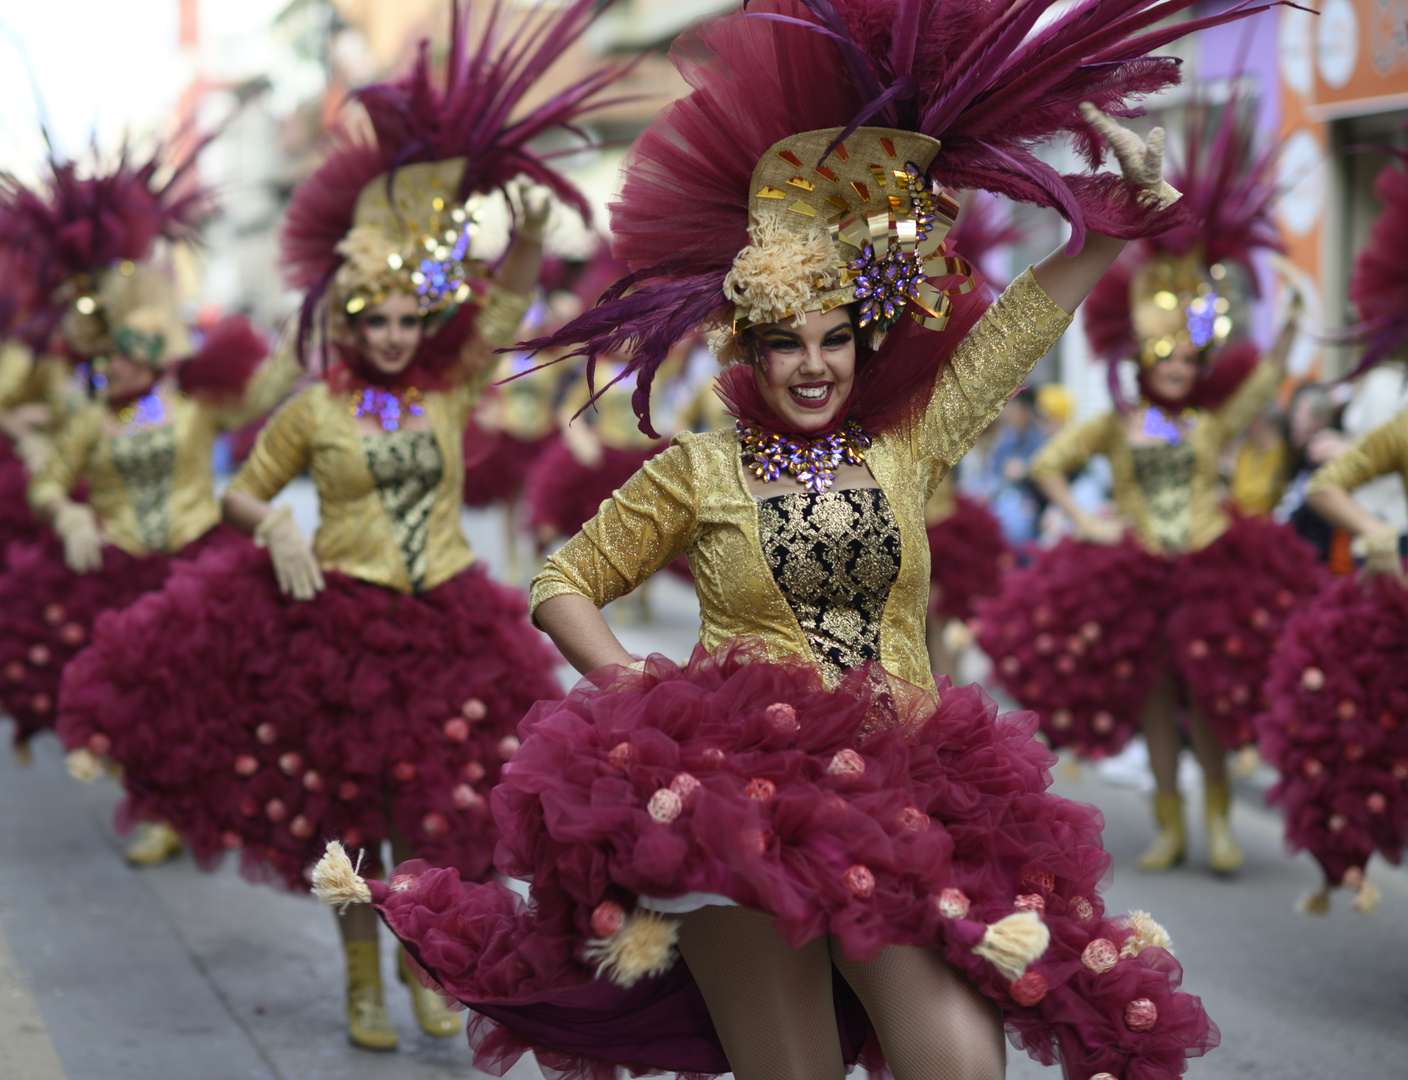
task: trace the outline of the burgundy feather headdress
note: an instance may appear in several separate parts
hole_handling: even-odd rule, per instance
[[[666,108],[637,140],[624,166],[624,184],[611,208],[614,251],[633,271],[600,305],[554,336],[531,343],[536,349],[576,344],[591,366],[597,356],[626,353],[638,384],[632,401],[643,430],[649,432],[649,391],[654,372],[680,337],[720,318],[723,283],[736,255],[749,243],[749,182],[756,163],[777,141],[803,131],[876,125],[916,132],[942,141],[927,176],[950,189],[983,189],[1058,210],[1072,224],[1071,251],[1080,249],[1087,227],[1127,239],[1155,234],[1177,223],[1180,211],[1146,207],[1113,173],[1062,175],[1035,156],[1035,145],[1059,133],[1071,137],[1088,165],[1098,166],[1106,148],[1078,112],[1084,100],[1115,116],[1137,116],[1136,101],[1178,82],[1178,61],[1148,53],[1198,29],[1237,19],[1274,5],[1246,0],[1217,15],[1170,26],[1154,25],[1192,6],[1195,0],[1084,0],[1053,16],[1058,0],[765,0],[749,11],[718,19],[681,35],[670,55],[693,92]],[[917,354],[947,356],[968,327],[957,311],[943,337],[923,336]],[[917,339],[895,328],[876,360],[895,361],[895,351]]]
[[[1084,304],[1084,328],[1093,352],[1112,364],[1136,356],[1140,345],[1133,325],[1131,291],[1142,268],[1155,259],[1195,262],[1203,275],[1213,266],[1232,264],[1242,267],[1254,296],[1259,294],[1253,256],[1258,250],[1284,252],[1284,243],[1271,209],[1280,192],[1273,176],[1279,144],[1258,149],[1251,113],[1236,94],[1223,106],[1217,127],[1209,131],[1212,111],[1206,103],[1196,103],[1190,110],[1182,151],[1171,164],[1168,181],[1183,193],[1190,220],[1159,236],[1148,238],[1128,250],[1096,286]]]
[[[1393,353],[1408,337],[1408,152],[1384,148],[1396,159],[1386,164],[1376,179],[1374,189],[1383,210],[1370,228],[1364,247],[1356,257],[1349,287],[1349,296],[1359,311],[1360,322],[1344,329],[1335,337],[1344,344],[1366,347],[1364,354],[1348,378],[1353,378]]]
[[[359,193],[383,176],[390,192],[399,168],[463,157],[467,162],[457,194],[461,201],[473,194],[502,188],[520,174],[551,188],[558,198],[587,218],[590,210],[582,194],[530,144],[552,129],[564,128],[586,138],[577,125],[584,113],[615,103],[600,93],[628,70],[630,65],[604,64],[537,106],[522,108],[543,74],[574,45],[606,6],[595,0],[574,0],[564,8],[551,7],[521,18],[515,28],[497,0],[477,33],[471,33],[471,5],[452,0],[450,36],[443,81],[433,74],[428,40],[422,42],[416,62],[405,77],[366,86],[352,95],[365,109],[373,133],[370,140],[344,127],[335,133],[328,159],[296,190],[281,233],[281,252],[287,281],[307,293],[301,315],[300,352],[331,283],[344,260],[337,247],[351,229]]]
[[[98,162],[95,149],[92,162],[64,161],[51,154],[46,164],[45,189],[30,188],[11,173],[0,174],[0,245],[28,277],[32,301],[11,331],[35,348],[44,346],[63,316],[69,299],[61,287],[77,278],[91,277],[124,260],[139,263],[150,258],[157,240],[191,241],[212,205],[210,192],[196,182],[192,172],[197,155],[209,138],[199,140],[186,155],[172,163],[169,145],[160,145],[140,161],[125,144],[110,167]]]

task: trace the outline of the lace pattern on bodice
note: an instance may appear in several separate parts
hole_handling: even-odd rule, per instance
[[[171,500],[177,453],[176,432],[170,424],[143,428],[136,431],[112,436],[109,442],[109,453],[127,491],[144,545],[151,552],[165,552],[170,534],[171,518]]]
[[[1179,443],[1157,443],[1131,447],[1135,476],[1144,497],[1153,534],[1165,551],[1171,553],[1183,552],[1189,547],[1191,522],[1190,505],[1196,461],[1194,448],[1189,439]]]
[[[362,437],[368,466],[377,486],[414,592],[422,591],[428,563],[427,547],[430,514],[443,473],[444,464],[439,445],[432,430],[403,430]]]
[[[797,492],[758,500],[759,533],[763,551],[776,583],[796,616],[828,683],[837,683],[846,672],[880,656],[881,617],[901,566],[901,539],[898,523],[882,489],[863,488],[821,493]]]

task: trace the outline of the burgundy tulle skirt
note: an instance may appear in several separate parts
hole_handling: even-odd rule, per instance
[[[563,442],[559,440],[538,457],[528,471],[525,490],[529,511],[528,526],[535,531],[548,526],[559,536],[572,536],[596,513],[602,503],[662,447],[628,451],[603,445],[603,458],[598,468],[588,469],[576,460]]]
[[[527,622],[524,596],[492,581],[477,565],[422,595],[405,595],[329,571],[326,590],[310,602],[295,602],[278,593],[267,554],[244,542],[178,567],[164,588],[98,621],[92,645],[66,673],[58,731],[69,750],[85,746],[122,764],[127,797],[119,811],[119,827],[144,819],[167,820],[183,835],[201,866],[212,867],[226,850],[239,849],[245,876],[307,892],[306,872],[331,837],[365,849],[375,867],[379,845],[396,828],[429,862],[474,879],[487,873],[497,835],[484,797],[517,746],[513,728],[535,700],[562,696],[552,670],[559,657]]]
[[[41,527],[29,508],[27,501],[27,490],[30,477],[22,462],[14,453],[8,440],[0,436],[0,560],[10,542],[18,540],[24,541],[35,539],[40,535]]]
[[[487,443],[485,449],[467,442],[466,451],[465,504],[472,507],[484,507],[511,499],[523,491],[531,465],[546,451],[560,442],[560,435],[555,430],[537,439],[523,440],[501,431],[491,436],[483,436]]]
[[[1136,731],[1143,705],[1162,671],[1173,669],[1227,749],[1251,743],[1267,666],[1288,614],[1319,593],[1328,579],[1313,550],[1290,529],[1261,519],[1238,518],[1220,538],[1202,550],[1171,558],[1150,555],[1131,540],[1112,547],[1065,540],[1026,567],[1006,574],[998,597],[978,602],[980,646],[993,658],[996,677],[1023,706],[1037,711],[1050,742],[1096,758],[1118,752]]]
[[[1331,885],[1343,882],[1347,873],[1360,873],[1376,848],[1390,863],[1399,863],[1408,837],[1408,588],[1381,577],[1367,585],[1351,580],[1340,581],[1289,619],[1266,685],[1267,710],[1258,720],[1261,755],[1280,770],[1281,778],[1267,796],[1284,807],[1286,838],[1290,850],[1307,849],[1320,862]]]
[[[12,742],[18,746],[54,724],[62,677],[69,663],[86,648],[100,614],[123,608],[163,585],[173,565],[195,557],[208,548],[228,546],[237,535],[221,524],[187,547],[174,559],[163,552],[135,557],[112,545],[102,547],[102,568],[86,574],[74,574],[65,565],[62,544],[51,531],[34,541],[11,543],[6,553],[4,572],[0,574],[0,707],[17,722]]]
[[[949,516],[927,529],[931,567],[931,581],[937,588],[936,603],[931,605],[931,615],[968,620],[973,614],[973,603],[976,598],[995,595],[998,590],[1001,574],[1013,565],[1014,557],[998,521],[984,505],[960,494],[955,496],[955,508]]]
[[[1105,915],[1098,889],[1108,869],[1098,810],[1047,794],[1052,755],[1032,738],[1036,721],[1028,714],[1002,716],[979,688],[942,686],[942,704],[876,669],[857,671],[833,693],[810,665],[769,661],[760,643],[736,642],[711,656],[699,647],[685,668],[653,655],[642,673],[606,668],[581,681],[564,702],[538,704],[519,726],[523,745],[490,798],[503,835],[495,859],[500,871],[532,882],[531,906],[498,883],[474,885],[416,863],[398,868],[390,885],[369,882],[382,917],[441,987],[478,1013],[468,1027],[478,1066],[498,1075],[530,1048],[548,1075],[607,1078],[618,1065],[637,1073],[721,1074],[729,1068],[699,992],[682,960],[626,988],[598,973],[588,953],[593,939],[611,938],[641,896],[660,899],[707,891],[775,916],[775,929],[794,946],[831,934],[850,957],[869,960],[890,943],[935,947],[1004,1012],[1012,1038],[1042,1062],[1063,1060],[1071,1076],[1172,1077],[1218,1038],[1198,999],[1178,991],[1181,969],[1163,948],[1114,959],[1133,929]],[[1046,953],[1015,983],[970,950],[985,927],[1018,909],[1042,911],[1052,939]],[[860,1055],[869,1025],[859,1004],[838,981],[838,1024],[849,1061]]]

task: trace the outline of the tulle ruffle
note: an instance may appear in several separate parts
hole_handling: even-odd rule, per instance
[[[639,896],[670,897],[697,891],[718,893],[775,916],[775,928],[794,946],[832,934],[849,956],[869,960],[891,943],[936,947],[1004,1011],[1012,1038],[1043,1063],[1062,1059],[1074,1078],[1105,1071],[1142,1080],[1179,1075],[1185,1059],[1216,1044],[1217,1034],[1197,999],[1178,991],[1181,969],[1161,947],[1116,958],[1135,929],[1105,915],[1098,893],[1110,861],[1101,846],[1099,811],[1047,794],[1052,755],[1034,740],[1031,715],[1001,715],[979,688],[940,686],[942,702],[873,668],[855,672],[839,690],[829,692],[809,664],[768,661],[760,642],[736,642],[711,656],[700,647],[684,668],[653,655],[642,673],[603,668],[579,684],[564,702],[539,704],[519,726],[523,744],[490,799],[504,836],[495,855],[498,870],[533,881],[531,907],[500,884],[470,885],[419,864],[399,867],[389,886],[370,882],[380,914],[442,987],[481,1015],[469,1026],[478,1066],[499,1073],[529,1048],[558,1075],[611,1077],[613,1067],[715,1075],[729,1068],[685,964],[625,989],[597,973],[584,951],[594,939],[608,938]],[[1017,983],[971,951],[984,928],[1017,909],[1043,911],[1052,944]],[[860,1053],[866,1023],[857,1003],[842,996],[839,1019],[850,1058]],[[1152,1029],[1131,1029],[1129,1005],[1145,998],[1158,1016]],[[1081,957],[1102,937],[1111,962],[1097,971]]]
[[[476,446],[473,450],[466,446],[465,504],[472,507],[484,507],[513,498],[523,490],[529,470],[538,457],[560,441],[559,433],[553,432],[536,439],[523,440],[501,430],[488,438],[487,452]],[[472,467],[468,459],[472,453],[474,458]]]
[[[310,602],[293,602],[277,592],[267,553],[242,542],[177,568],[165,588],[98,622],[92,645],[66,675],[58,731],[69,749],[86,746],[121,763],[128,796],[119,812],[119,825],[143,819],[167,820],[182,833],[202,867],[217,864],[226,850],[239,849],[244,875],[306,892],[306,872],[330,837],[365,848],[374,868],[380,843],[396,828],[431,863],[475,879],[487,872],[497,835],[485,798],[503,762],[517,748],[513,727],[535,700],[561,696],[553,672],[556,654],[527,623],[525,599],[473,567],[424,595],[404,595],[329,571],[326,590]]]
[[[164,583],[174,559],[163,552],[136,557],[110,545],[102,547],[102,568],[86,574],[75,574],[65,566],[62,543],[49,531],[41,539],[11,544],[6,552],[4,573],[0,573],[0,707],[17,723],[12,742],[17,746],[54,725],[62,678],[69,663],[88,645],[96,621],[103,612],[123,608]],[[221,525],[182,550],[180,558],[192,558],[208,547],[228,543],[234,534]]]
[[[529,512],[528,525],[534,530],[551,527],[560,536],[572,536],[597,512],[601,504],[661,448],[631,450],[602,446],[602,462],[592,470],[577,462],[564,442],[558,441],[539,456],[529,469],[525,489]]]
[[[945,618],[970,619],[973,614],[973,603],[976,598],[996,595],[1002,572],[1013,565],[1013,555],[998,521],[984,505],[960,494],[955,496],[955,507],[950,516],[927,528],[931,568],[931,580],[938,588],[937,605],[931,607],[931,614]]]
[[[1172,666],[1225,747],[1232,749],[1252,742],[1262,683],[1281,629],[1292,608],[1318,593],[1327,579],[1312,550],[1288,528],[1259,519],[1237,518],[1221,537],[1202,550],[1170,558],[1150,555],[1132,540],[1111,547],[1065,540],[1026,567],[1007,574],[998,597],[979,601],[979,643],[993,659],[997,678],[1024,707],[1035,710],[1051,743],[1096,758],[1119,751],[1136,730],[1144,702],[1160,674]]]
[[[1267,799],[1284,807],[1286,842],[1291,851],[1306,849],[1321,863],[1330,884],[1339,884],[1354,870],[1361,874],[1375,849],[1396,865],[1408,840],[1408,588],[1382,577],[1366,586],[1356,581],[1340,581],[1288,620],[1266,684],[1267,709],[1258,719],[1261,755],[1281,771]]]

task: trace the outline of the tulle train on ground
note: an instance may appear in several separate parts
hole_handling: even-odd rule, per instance
[[[1283,805],[1287,845],[1292,851],[1306,849],[1320,862],[1331,885],[1361,874],[1375,849],[1393,864],[1399,862],[1408,839],[1408,587],[1382,577],[1368,585],[1342,580],[1288,620],[1278,654],[1273,658],[1266,687],[1267,710],[1258,720],[1261,754],[1281,771],[1281,779],[1268,793],[1268,800]]]
[[[51,532],[33,541],[10,544],[0,579],[0,707],[17,722],[12,741],[18,746],[55,723],[61,680],[70,661],[88,645],[96,619],[104,612],[125,607],[165,583],[173,563],[194,557],[207,548],[228,544],[235,535],[221,525],[185,548],[176,560],[162,552],[136,557],[108,544],[102,548],[102,567],[86,574],[75,574],[65,565],[62,544]]]
[[[119,825],[143,819],[167,820],[181,832],[201,865],[213,866],[227,849],[240,849],[245,876],[306,892],[306,872],[331,837],[366,849],[374,868],[379,843],[397,829],[426,860],[472,878],[486,874],[497,835],[484,797],[517,745],[513,727],[535,700],[562,696],[552,671],[558,656],[528,624],[523,596],[494,582],[476,565],[421,596],[404,595],[329,571],[326,590],[310,602],[294,602],[278,593],[267,553],[244,541],[177,568],[164,589],[98,621],[92,645],[65,676],[58,732],[70,750],[85,746],[122,764],[127,797],[119,811]]]
[[[596,972],[602,954],[627,957],[639,931],[666,926],[636,909],[637,897],[670,898],[702,890],[775,915],[775,928],[793,945],[833,934],[850,957],[872,959],[889,943],[936,947],[1004,1011],[1011,1038],[1042,1062],[1062,1061],[1076,1080],[1104,1071],[1129,1080],[1173,1077],[1219,1038],[1198,999],[1177,990],[1182,972],[1169,952],[1148,944],[1132,923],[1106,917],[1098,892],[1110,861],[1101,846],[1099,811],[1047,794],[1052,755],[1034,740],[1031,714],[1001,716],[979,688],[941,685],[942,703],[874,668],[855,672],[839,690],[829,692],[809,664],[768,661],[761,643],[740,641],[709,655],[700,647],[684,668],[652,655],[644,673],[606,668],[581,681],[564,702],[539,704],[519,726],[523,744],[490,799],[503,836],[495,856],[499,870],[532,881],[531,906],[500,884],[470,885],[418,863],[399,867],[389,886],[369,881],[379,913],[441,987],[480,1014],[468,1025],[478,1067],[500,1074],[530,1048],[549,1076],[606,1078],[618,1070],[712,1075],[729,1069],[699,993],[683,961],[625,987]],[[1016,981],[971,950],[985,928],[1017,910],[1040,911],[1052,938],[1047,951]],[[860,1055],[868,1025],[857,1001],[838,982],[838,1021],[849,1060]]]
[[[1255,518],[1238,518],[1220,538],[1202,550],[1170,558],[1149,554],[1131,539],[1113,547],[1066,540],[1005,577],[998,597],[978,602],[980,646],[991,656],[1004,687],[1025,707],[1035,710],[1051,743],[1096,758],[1118,752],[1137,729],[1142,706],[1161,672],[1172,667],[1227,749],[1253,742],[1265,672],[1288,614],[1323,589],[1328,577],[1312,550],[1288,528]]]
[[[931,581],[938,587],[937,604],[932,606],[931,613],[945,618],[970,619],[974,613],[972,604],[976,598],[996,595],[1002,573],[1014,564],[1014,556],[997,520],[984,505],[960,494],[955,496],[955,507],[951,514],[927,529],[931,567]]]

